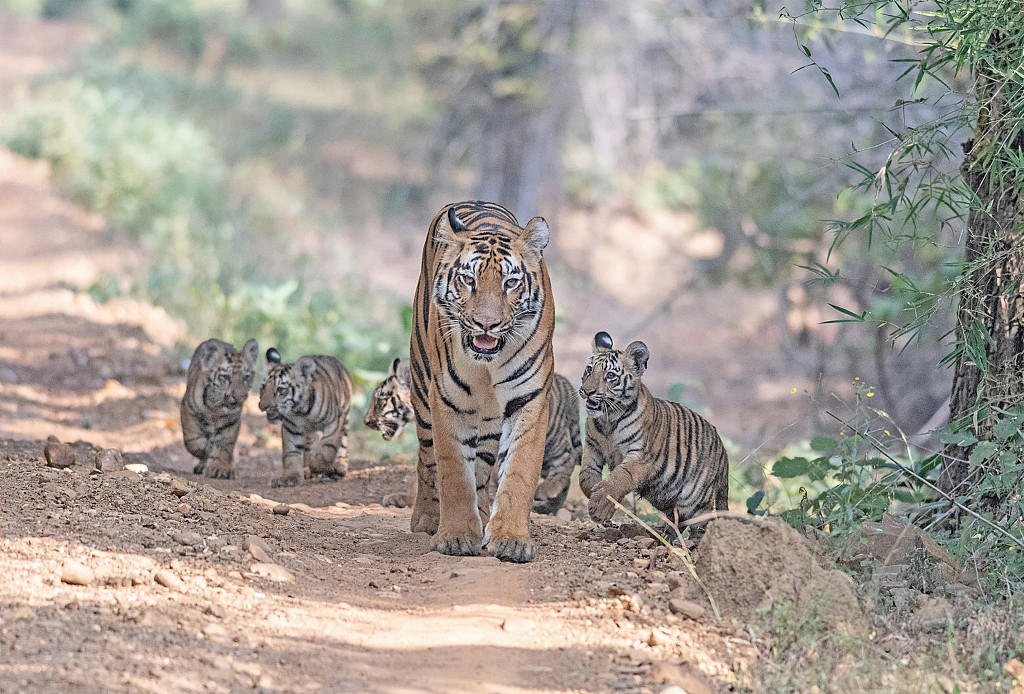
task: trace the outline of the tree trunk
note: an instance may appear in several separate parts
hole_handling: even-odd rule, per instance
[[[977,197],[968,217],[965,259],[966,282],[960,290],[956,329],[959,355],[956,362],[950,402],[950,422],[955,426],[966,426],[979,440],[991,440],[993,419],[999,410],[1024,401],[1024,248],[1021,243],[1024,206],[1017,187],[1022,184],[1008,154],[1020,155],[1024,141],[1017,125],[1023,114],[1012,112],[1005,99],[1006,76],[1013,54],[1004,37],[996,30],[988,41],[997,55],[1006,59],[983,65],[977,71],[977,101],[980,107],[973,140],[965,145],[965,160],[961,169],[967,184]],[[973,447],[950,444],[946,446],[939,484],[943,490],[957,496],[965,495],[984,473],[984,466],[972,466],[966,461]]]

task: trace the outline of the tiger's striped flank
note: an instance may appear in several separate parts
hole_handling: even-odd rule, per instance
[[[592,355],[584,371],[580,393],[587,410],[586,441],[579,485],[590,500],[589,511],[594,521],[603,522],[613,515],[615,508],[608,496],[618,502],[631,491],[635,491],[673,522],[681,522],[707,511],[728,509],[728,455],[714,426],[701,416],[683,405],[653,397],[640,379],[647,367],[649,352],[644,342],[631,342],[624,351],[614,350],[609,334],[602,332],[595,336]],[[703,533],[703,527],[693,527],[690,535],[696,542]],[[607,465],[611,472],[602,482],[602,470]]]
[[[333,478],[343,477],[348,471],[348,419],[351,403],[351,379],[345,367],[334,357],[325,355],[304,356],[290,364],[283,363],[276,349],[272,348],[267,351],[268,374],[260,390],[259,408],[266,413],[269,422],[282,422],[282,476],[271,481],[271,487],[293,486],[301,484],[309,475],[320,475]]]

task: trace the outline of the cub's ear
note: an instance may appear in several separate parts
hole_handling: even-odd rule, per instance
[[[529,248],[541,256],[549,241],[549,227],[543,217],[538,216],[533,218],[529,221],[524,229],[523,240]]]
[[[595,334],[593,345],[593,349],[595,352],[605,350],[611,350],[613,347],[613,342],[611,336],[606,332],[602,331]]]
[[[296,362],[295,366],[301,378],[307,383],[311,380],[316,368],[316,361],[310,356],[304,356]]]
[[[258,358],[258,342],[254,339],[250,338],[244,345],[241,351],[244,360],[250,365],[255,365]]]
[[[455,212],[454,207],[449,207],[446,214],[442,214],[438,220],[436,227],[435,240],[443,244],[447,245],[462,244],[462,239],[457,235],[468,231],[468,227],[458,216]]]
[[[411,367],[409,359],[394,361],[393,368],[397,383],[400,391],[407,392],[411,389],[412,384]]]
[[[192,362],[197,363],[204,369],[209,369],[222,355],[223,351],[219,340],[211,338],[205,341],[198,346],[195,351],[192,358]]]
[[[647,346],[641,341],[634,341],[627,346],[625,353],[627,364],[637,376],[641,376],[646,370],[649,357],[649,351]]]
[[[282,360],[281,356],[279,352],[276,348],[272,347],[267,350],[265,356],[267,363],[281,364]]]

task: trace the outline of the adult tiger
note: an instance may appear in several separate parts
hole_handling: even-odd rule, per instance
[[[193,353],[187,373],[186,390],[180,405],[180,413],[184,444],[189,453],[199,459],[193,470],[194,474],[203,474],[208,477],[229,479],[234,477],[233,464],[233,452],[239,433],[243,406],[253,382],[258,349],[257,340],[249,339],[240,352],[227,342],[212,338],[200,344]]]
[[[461,202],[444,207],[431,222],[424,247],[414,303],[410,356],[419,447],[417,495],[411,521],[412,530],[434,533],[433,549],[448,555],[477,555],[485,544],[490,554],[504,560],[523,562],[533,560],[536,551],[529,534],[529,515],[542,464],[553,364],[551,341],[554,324],[554,310],[549,279],[542,255],[550,237],[547,223],[537,216],[521,228],[513,214],[496,203]],[[496,464],[497,486],[493,501],[483,491]]]
[[[552,515],[560,509],[567,496],[573,471],[580,462],[582,449],[580,437],[579,402],[575,388],[566,377],[556,373],[549,394],[548,422],[541,478],[535,491],[533,511]],[[413,421],[415,415],[412,404],[410,361],[396,358],[390,366],[386,378],[378,385],[370,396],[364,423],[367,428],[379,430],[386,441],[390,441],[400,434],[404,427]],[[415,494],[395,493],[384,497],[383,505],[403,507],[411,505]]]
[[[271,423],[282,422],[282,476],[271,481],[271,487],[295,486],[302,483],[306,475],[311,474],[336,478],[345,476],[348,469],[348,417],[351,404],[351,380],[345,367],[334,357],[323,355],[304,356],[291,364],[284,364],[278,351],[271,347],[266,354],[268,373],[260,392],[259,406]]]
[[[579,480],[581,488],[590,500],[589,513],[594,520],[604,522],[613,515],[615,507],[609,497],[618,502],[634,489],[670,520],[682,522],[708,510],[728,510],[728,455],[715,427],[701,416],[681,404],[654,398],[640,379],[647,367],[649,351],[644,342],[634,341],[623,351],[615,350],[609,333],[600,332],[595,336],[592,355],[584,371],[580,393],[587,409],[586,442]],[[704,533],[702,527],[690,530],[695,542]],[[607,464],[610,475],[602,481],[602,470]]]

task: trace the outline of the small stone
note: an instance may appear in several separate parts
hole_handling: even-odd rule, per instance
[[[647,568],[649,561],[648,559],[640,558],[633,558],[633,564],[634,568],[643,570]]]
[[[102,472],[114,472],[123,469],[123,458],[121,452],[117,449],[105,449],[96,453],[94,460],[94,468]]]
[[[176,541],[180,544],[193,547],[203,545],[203,538],[199,533],[192,531],[183,531],[175,537]]]
[[[190,486],[183,480],[178,478],[171,478],[168,485],[168,488],[171,493],[180,498],[186,496],[191,490]]]
[[[569,510],[565,508],[560,508],[555,515],[556,519],[561,522],[568,522],[572,520],[572,514]]]
[[[918,591],[906,587],[902,588],[895,588],[891,589],[890,594],[892,598],[895,609],[900,612],[906,611],[913,603],[917,595],[919,595]]]
[[[669,600],[669,608],[672,613],[684,616],[696,620],[701,618],[706,610],[703,607],[695,603],[681,599],[675,598]]]
[[[914,598],[915,606],[914,619],[923,629],[943,629],[953,617],[953,608],[945,598],[920,594]]]
[[[149,469],[147,465],[140,463],[129,463],[124,465],[124,470],[126,470],[138,474],[143,474],[147,473]]]
[[[67,558],[63,563],[60,581],[72,585],[88,586],[94,581],[94,572],[88,567],[76,561]]]
[[[651,647],[657,647],[670,644],[673,640],[669,634],[659,629],[652,629],[648,637],[647,642]]]
[[[154,575],[154,579],[156,583],[169,589],[181,592],[185,590],[185,583],[174,573],[166,569],[159,569]]]
[[[670,589],[674,590],[674,589],[682,587],[684,583],[683,579],[677,574],[669,574],[665,579]]]
[[[192,507],[186,503],[180,503],[177,508],[178,513],[183,514],[181,515],[186,515],[192,511]]]
[[[379,589],[380,587],[379,583],[371,579],[368,583],[368,587],[375,589]]]
[[[875,568],[872,574],[872,579],[881,588],[903,588],[908,587],[909,583],[907,575],[911,566],[904,564],[896,564],[887,566],[879,566]]]
[[[503,621],[501,625],[502,630],[511,633],[525,633],[534,630],[537,625],[535,621],[529,619],[515,618],[508,618]]]
[[[706,683],[703,675],[683,666],[665,662],[653,663],[651,670],[651,675],[654,680],[680,689],[687,694],[714,694],[714,689]]]
[[[44,448],[44,454],[48,467],[61,468],[69,468],[75,464],[75,455],[74,450],[70,445],[51,441]]]
[[[275,582],[294,582],[296,577],[287,570],[277,564],[269,563],[254,563],[250,568],[251,572]]]
[[[215,622],[211,622],[203,627],[203,634],[208,637],[218,639],[225,638],[227,635],[227,630],[221,625]]]
[[[291,506],[287,504],[282,503],[274,506],[272,510],[275,515],[285,516],[288,515],[291,510]]]
[[[682,584],[670,591],[669,599],[673,599],[686,600],[686,589]]]
[[[263,550],[268,556],[271,552],[271,549],[268,543],[263,539],[258,536],[250,534],[246,538],[243,543],[243,549],[247,550],[252,546],[256,546]]]
[[[248,548],[248,552],[253,559],[260,563],[273,563],[271,558],[267,552],[258,544],[250,544]]]
[[[634,546],[638,547],[642,549],[648,549],[653,546],[656,541],[654,538],[648,537],[639,537],[633,540]]]

